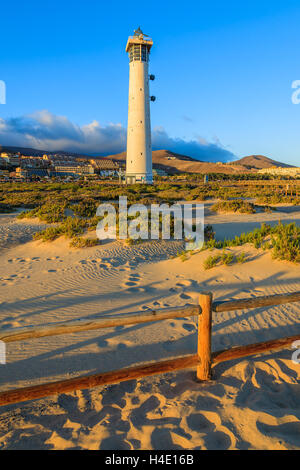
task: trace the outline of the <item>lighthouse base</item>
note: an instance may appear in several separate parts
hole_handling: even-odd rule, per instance
[[[152,174],[138,173],[131,174],[129,173],[127,174],[126,175],[126,184],[153,184],[153,179]]]

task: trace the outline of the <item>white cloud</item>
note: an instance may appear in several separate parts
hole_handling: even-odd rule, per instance
[[[120,124],[111,123],[102,127],[97,120],[82,126],[79,126],[71,122],[67,117],[55,115],[46,110],[41,110],[29,115],[7,119],[0,119],[0,145],[30,147],[52,151],[70,151],[85,154],[107,155],[121,152],[126,149],[126,129]],[[152,133],[152,143],[153,149],[166,149],[191,156],[205,161],[226,161],[234,159],[234,155],[223,147],[218,140],[210,143],[199,137],[190,141],[170,137],[162,127],[156,127]]]

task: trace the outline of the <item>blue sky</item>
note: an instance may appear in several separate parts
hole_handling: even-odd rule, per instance
[[[1,7],[1,34],[0,79],[5,81],[7,89],[6,104],[0,104],[0,144],[22,145],[48,149],[76,150],[83,153],[109,154],[124,150],[126,143],[128,82],[128,60],[125,48],[127,37],[139,26],[153,38],[154,44],[151,55],[150,71],[156,75],[156,80],[151,83],[151,93],[157,96],[157,101],[151,105],[153,148],[167,148],[203,159],[226,160],[252,154],[262,154],[278,160],[300,166],[299,138],[300,122],[300,106],[292,103],[292,82],[300,79],[299,53],[300,49],[300,1],[259,1],[243,2],[163,1],[139,2],[75,1],[49,1],[5,2]]]

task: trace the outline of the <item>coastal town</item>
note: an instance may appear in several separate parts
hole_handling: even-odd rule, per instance
[[[81,178],[85,179],[112,178],[117,178],[121,176],[122,172],[122,167],[117,163],[110,159],[104,158],[90,158],[76,157],[72,155],[56,153],[52,154],[30,155],[22,155],[20,152],[16,153],[0,152],[0,181],[25,181],[48,180],[52,178],[57,178],[68,181]]]

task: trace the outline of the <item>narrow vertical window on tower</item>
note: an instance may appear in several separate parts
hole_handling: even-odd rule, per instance
[[[133,46],[134,52],[134,56],[133,54],[134,60],[140,60],[141,56],[141,49],[140,45],[135,45]]]
[[[142,50],[141,48],[141,53],[142,61],[148,62],[147,61],[147,47],[144,45],[141,46]]]
[[[131,63],[133,60],[133,47],[131,47],[129,51],[129,59]]]
[[[152,39],[148,36],[144,35],[139,27],[134,33],[134,35],[129,37],[127,42],[126,51],[129,55],[129,93],[128,120],[127,143],[126,174],[126,181],[131,182],[152,184],[153,180],[152,173],[152,159],[151,136],[150,112],[149,74],[148,67],[150,50],[153,44]]]

